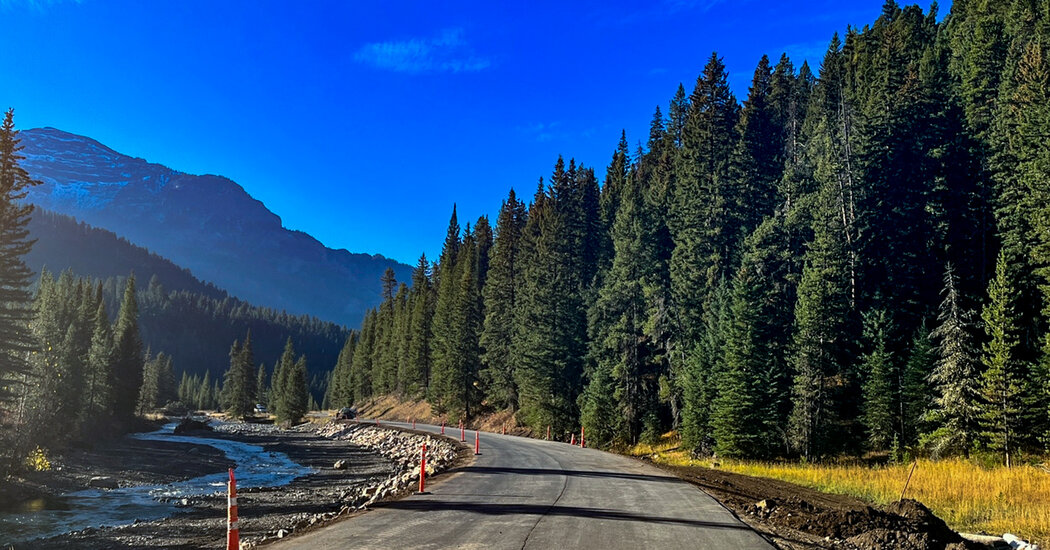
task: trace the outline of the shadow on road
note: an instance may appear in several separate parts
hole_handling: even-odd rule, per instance
[[[483,467],[475,466],[468,466],[451,470],[455,472],[461,472],[485,474],[544,475],[561,475],[577,477],[608,478],[667,483],[678,483],[682,481],[678,478],[667,476],[646,475],[604,471],[592,471],[536,468]]]
[[[516,504],[493,504],[435,500],[410,499],[379,504],[375,507],[419,512],[456,510],[486,515],[540,515],[565,516],[609,520],[640,522],[650,524],[676,524],[697,527],[748,531],[752,529],[741,523],[727,523],[643,515],[614,510],[572,506]]]

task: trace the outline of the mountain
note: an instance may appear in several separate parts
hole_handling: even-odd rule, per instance
[[[306,233],[285,229],[278,217],[231,179],[214,175],[193,175],[118,153],[93,139],[50,128],[20,131],[25,159],[22,164],[33,177],[44,182],[30,191],[29,200],[39,206],[113,232],[192,271],[196,277],[212,283],[249,302],[298,314],[306,314],[356,327],[367,309],[379,304],[381,273],[392,266],[399,280],[409,281],[412,268],[385,257],[330,249]]]

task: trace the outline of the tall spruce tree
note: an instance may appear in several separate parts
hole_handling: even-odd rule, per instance
[[[32,349],[32,340],[28,328],[33,315],[31,307],[32,297],[28,290],[31,273],[23,258],[31,249],[34,241],[30,240],[27,225],[34,206],[21,202],[26,196],[30,187],[41,183],[32,179],[20,164],[24,158],[21,152],[22,147],[13,123],[13,110],[9,109],[0,128],[0,301],[6,305],[0,311],[0,404],[13,396],[15,380],[29,371],[24,354]]]
[[[937,360],[937,351],[933,343],[930,330],[923,323],[917,331],[912,341],[909,354],[899,380],[899,413],[897,428],[900,435],[899,443],[909,447],[917,444],[923,423],[923,416],[930,406],[931,400],[931,390],[928,379]]]
[[[644,330],[648,315],[643,288],[650,265],[645,244],[645,212],[642,193],[637,178],[630,177],[622,183],[620,202],[614,221],[612,239],[614,250],[611,267],[605,277],[590,315],[591,356],[598,364],[589,384],[597,385],[584,393],[585,404],[589,405],[588,422],[608,421],[608,413],[602,410],[605,401],[597,394],[611,383],[617,418],[615,436],[626,443],[636,443],[643,430],[643,421],[647,413],[655,409],[658,394],[657,375],[652,367],[653,343],[645,338]],[[602,425],[584,425],[595,433],[602,434]],[[614,158],[612,170],[619,160]]]
[[[144,361],[141,338],[138,323],[138,307],[135,289],[135,277],[132,273],[126,281],[124,293],[114,330],[113,378],[113,413],[118,420],[128,420],[133,416],[142,381]]]
[[[104,427],[109,414],[112,395],[113,333],[104,303],[99,299],[92,320],[92,336],[88,354],[87,369],[84,379],[85,383],[81,410],[80,423],[85,434],[95,434]],[[194,403],[185,403],[191,407]]]
[[[310,409],[309,401],[310,397],[307,382],[308,378],[306,361],[305,356],[300,356],[296,362],[289,367],[290,371],[286,379],[282,394],[283,399],[278,420],[287,422],[292,425],[298,424],[302,418]]]
[[[937,361],[929,380],[935,391],[932,407],[923,418],[931,430],[922,436],[921,443],[935,457],[969,453],[978,434],[979,360],[974,340],[971,315],[962,302],[953,268],[950,263],[945,270],[943,296],[938,318],[939,324],[931,335],[937,344]]]
[[[729,290],[723,281],[719,281],[711,295],[702,317],[702,332],[686,359],[682,374],[684,408],[682,418],[682,445],[694,452],[712,452],[714,441],[710,423],[712,405],[717,396],[718,383],[725,354],[726,337],[730,316],[729,308],[730,300]]]
[[[689,112],[682,134],[682,144],[675,167],[676,181],[670,216],[670,227],[675,246],[670,261],[671,286],[678,308],[686,341],[695,341],[702,330],[700,318],[706,298],[717,282],[727,274],[733,263],[735,237],[740,234],[738,228],[722,225],[724,221],[733,220],[735,213],[729,211],[731,198],[729,171],[731,156],[737,140],[736,126],[739,108],[729,87],[724,63],[713,52],[698,80],[689,102]]]
[[[982,429],[981,434],[990,449],[1003,453],[1006,466],[1011,466],[1011,454],[1017,451],[1019,442],[1022,438],[1022,413],[1020,397],[1026,392],[1026,383],[1017,354],[1018,341],[1014,302],[1016,296],[1008,278],[1005,252],[1001,252],[997,262],[995,276],[989,287],[989,300],[982,313],[987,340],[983,347],[982,363],[985,367],[981,382],[980,421]]]
[[[521,274],[520,260],[523,233],[527,217],[525,204],[517,199],[515,192],[511,189],[501,208],[497,221],[496,232],[487,280],[483,290],[485,316],[480,337],[481,357],[484,368],[481,375],[485,383],[486,398],[497,406],[518,409],[518,393],[514,378],[514,367],[511,350],[514,326],[514,317]]]
[[[835,450],[835,445],[846,443],[841,436],[831,440],[832,428],[840,420],[839,393],[845,389],[834,382],[841,379],[847,359],[850,309],[849,272],[840,217],[836,213],[836,189],[821,190],[817,217],[814,221],[814,240],[809,244],[805,254],[805,265],[798,288],[791,359],[794,375],[792,394],[793,407],[790,418],[789,438],[792,448],[806,457],[818,457]]]
[[[563,161],[560,157],[554,169],[550,194],[540,185],[529,211],[523,239],[522,283],[514,317],[515,328],[512,345],[515,381],[519,390],[519,421],[539,432],[550,426],[562,433],[576,428],[578,418],[577,403],[586,351],[586,321],[580,267],[571,244],[574,240],[572,228],[579,227],[579,219],[570,224],[572,216],[580,214],[574,203],[574,188]]]
[[[409,345],[407,361],[408,370],[405,375],[405,392],[408,397],[426,393],[430,379],[432,323],[434,311],[434,291],[431,278],[431,269],[425,255],[421,255],[412,276],[413,283],[409,299],[410,315],[408,331],[409,335]]]
[[[456,213],[454,205],[436,274],[436,294],[434,314],[432,320],[431,363],[432,373],[428,395],[442,412],[442,401],[448,391],[447,378],[456,359],[453,354],[456,341],[455,318],[456,297],[459,283],[457,261],[461,244],[460,228]]]
[[[863,321],[863,336],[867,349],[861,357],[860,371],[864,379],[862,390],[863,396],[863,422],[867,432],[869,448],[876,451],[889,449],[890,444],[900,440],[894,428],[895,381],[897,377],[897,371],[888,341],[891,330],[891,320],[886,310],[879,309],[866,312]]]

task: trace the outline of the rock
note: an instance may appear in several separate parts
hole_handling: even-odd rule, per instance
[[[212,431],[212,427],[208,426],[207,422],[196,420],[186,416],[174,429],[174,433],[175,435],[196,431]]]
[[[119,487],[118,483],[115,479],[105,476],[94,476],[88,482],[88,486],[93,488],[110,489],[116,489]]]
[[[348,461],[344,459],[340,459],[342,460],[337,460],[332,467],[338,470],[342,470],[346,469],[349,465]]]
[[[756,503],[755,506],[761,513],[767,514],[771,511],[776,507],[776,502],[772,499],[765,499]]]

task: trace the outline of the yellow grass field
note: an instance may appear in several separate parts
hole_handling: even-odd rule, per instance
[[[1008,532],[1045,546],[1050,542],[1050,473],[1038,467],[1025,465],[989,469],[961,459],[939,461],[919,460],[905,496],[922,502],[958,531],[1001,535]],[[740,474],[777,479],[801,485],[825,492],[850,495],[874,504],[886,504],[899,498],[912,464],[872,467],[861,464],[807,464],[720,460],[718,468]],[[641,445],[630,450],[630,454],[654,456],[655,461],[678,465],[712,466],[711,461],[689,459],[684,452],[673,450],[673,443],[654,447]]]

